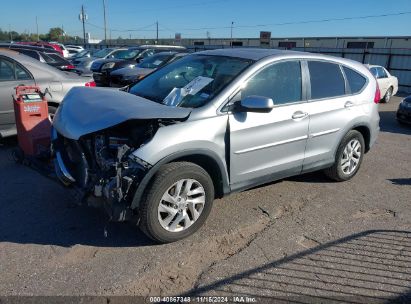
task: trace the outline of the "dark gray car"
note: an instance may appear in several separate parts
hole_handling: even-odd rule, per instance
[[[70,89],[76,86],[95,86],[90,77],[82,77],[72,73],[64,72],[32,58],[14,51],[5,49],[0,49],[0,137],[4,137],[11,136],[16,134],[15,120],[12,95],[15,93],[15,86],[22,85],[30,86],[35,85],[39,86],[42,91],[48,90],[50,94],[47,95],[49,106],[49,112],[54,113],[59,104]]]
[[[110,87],[123,87],[134,83],[143,78],[147,75],[158,69],[187,55],[189,53],[182,53],[173,51],[171,52],[161,52],[150,57],[146,59],[142,62],[134,66],[120,69],[114,71],[110,73]]]

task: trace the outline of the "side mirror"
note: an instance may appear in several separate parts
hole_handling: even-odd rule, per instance
[[[240,104],[243,111],[248,112],[267,113],[271,112],[272,108],[274,107],[274,103],[272,99],[267,97],[259,96],[247,96],[246,98],[242,99]]]

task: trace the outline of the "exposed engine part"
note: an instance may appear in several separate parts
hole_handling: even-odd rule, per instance
[[[130,207],[135,190],[151,165],[134,156],[132,152],[139,148],[152,138],[160,125],[160,121],[129,121],[108,129],[82,137],[78,140],[73,140],[58,136],[59,145],[55,146],[63,156],[63,162],[66,166],[68,171],[73,177],[75,187],[83,193],[83,201],[92,206],[104,206],[112,220],[120,221],[128,219],[133,212]]]

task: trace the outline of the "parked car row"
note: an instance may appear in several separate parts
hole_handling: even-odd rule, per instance
[[[96,86],[91,76],[89,77],[80,76],[74,73],[62,71],[45,62],[26,55],[20,50],[16,50],[0,47],[0,137],[5,137],[15,135],[16,131],[13,102],[12,96],[15,92],[15,87],[20,85],[33,86],[39,86],[43,92],[48,92],[47,96],[49,107],[49,112],[53,115],[61,102],[70,89],[77,86]],[[30,50],[35,53],[35,50]]]

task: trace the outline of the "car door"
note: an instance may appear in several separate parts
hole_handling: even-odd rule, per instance
[[[23,68],[20,64],[13,60],[4,56],[0,56],[0,125],[11,125],[15,123],[13,100],[12,96],[15,92],[15,87],[19,85],[34,85],[34,81],[32,77],[28,71]]]
[[[310,60],[304,65],[308,70],[310,82],[309,99],[309,108],[308,112],[310,117],[309,134],[305,156],[303,171],[309,171],[313,169],[328,165],[334,161],[334,150],[343,134],[348,123],[353,118],[353,112],[358,110],[360,103],[355,96],[349,94],[345,79],[343,72],[343,67],[336,63],[331,62]]]
[[[251,77],[235,97],[238,101],[249,96],[256,95],[271,98],[276,106],[268,113],[245,112],[233,110],[229,115],[230,143],[230,176],[232,190],[241,189],[253,184],[258,184],[266,180],[272,180],[301,173],[308,131],[309,119],[307,113],[307,104],[305,100],[303,86],[301,64],[299,60],[289,60],[275,63],[264,68]]]

